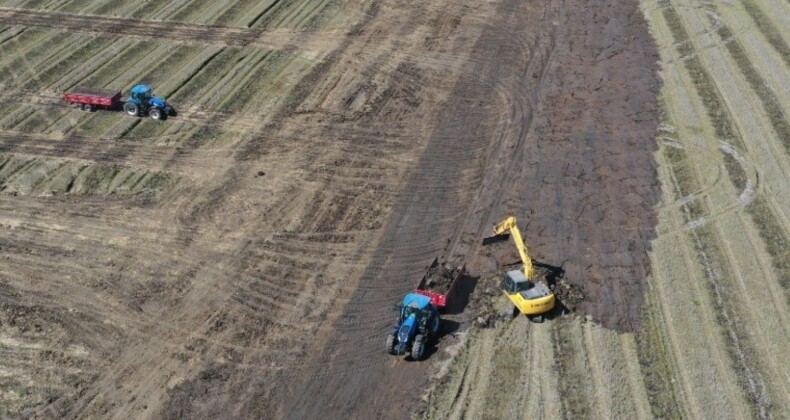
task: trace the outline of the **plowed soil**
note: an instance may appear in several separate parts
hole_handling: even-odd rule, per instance
[[[648,268],[647,252],[656,221],[652,208],[658,201],[659,191],[653,155],[657,148],[654,138],[658,119],[655,100],[657,86],[656,53],[637,5],[619,3],[572,5],[559,1],[536,5],[504,0],[470,53],[475,65],[461,75],[445,107],[439,113],[435,130],[394,211],[383,238],[354,296],[326,342],[320,340],[314,351],[321,351],[320,368],[298,381],[304,384],[290,391],[289,417],[300,418],[326,410],[340,416],[358,413],[371,417],[389,415],[393,406],[408,406],[415,396],[402,391],[424,386],[426,368],[418,364],[362,364],[354,355],[379,352],[386,322],[380,321],[377,335],[367,322],[387,319],[387,309],[379,296],[392,296],[389,287],[405,291],[412,287],[421,263],[437,252],[469,258],[480,252],[480,240],[490,234],[491,226],[510,212],[527,221],[527,237],[537,258],[563,267],[570,282],[585,285],[586,299],[577,310],[588,313],[610,328],[626,331],[637,328],[644,284]]]
[[[326,3],[335,15],[356,11],[346,20],[323,21],[316,1],[273,2],[271,23],[290,16],[303,27],[295,40],[274,24],[261,30],[167,22],[166,9],[156,9],[157,22],[129,17],[87,19],[78,13],[36,9],[38,2],[3,1],[0,11],[0,48],[13,48],[25,60],[61,59],[62,79],[31,64],[25,73],[7,72],[4,98],[24,97],[26,86],[58,87],[79,83],[89,75],[108,84],[137,80],[159,58],[173,58],[189,77],[164,78],[176,98],[197,102],[174,104],[187,115],[207,115],[197,127],[174,118],[157,127],[118,115],[52,109],[52,104],[4,102],[0,149],[10,162],[31,162],[48,170],[46,182],[28,181],[27,165],[0,181],[25,194],[0,193],[0,416],[77,418],[144,417],[406,418],[430,382],[429,369],[443,356],[434,347],[427,362],[410,362],[384,352],[384,334],[396,317],[390,307],[414,288],[435,256],[467,263],[467,271],[480,277],[492,273],[481,243],[495,222],[515,214],[535,259],[565,269],[567,282],[584,286],[586,300],[576,309],[616,332],[634,330],[638,323],[659,191],[654,160],[657,121],[655,52],[636,2],[547,0],[447,1],[352,0]],[[106,178],[54,191],[51,180],[78,161],[89,174],[136,174],[176,181],[118,195]],[[59,58],[43,40],[64,36],[101,46],[95,50],[73,50]],[[122,52],[139,65],[123,69],[100,65],[105,58]],[[237,1],[238,9],[256,11],[258,2]],[[185,1],[168,7],[188,12],[193,2]],[[66,10],[95,7],[64,1]],[[197,2],[202,15],[212,6]],[[140,131],[151,137],[125,136]]]
[[[435,267],[428,270],[425,277],[425,289],[438,293],[447,293],[451,287],[453,283],[460,273],[462,267],[456,267],[448,263],[441,263]]]

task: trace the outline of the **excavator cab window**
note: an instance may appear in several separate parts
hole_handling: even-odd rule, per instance
[[[506,273],[503,280],[503,287],[508,294],[513,294],[521,292],[528,290],[532,287],[530,283],[521,271],[515,270]]]
[[[513,280],[506,275],[503,278],[503,289],[507,292],[505,293],[511,294],[515,293],[514,288]]]

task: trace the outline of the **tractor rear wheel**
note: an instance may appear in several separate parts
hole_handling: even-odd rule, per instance
[[[150,117],[156,120],[160,120],[164,118],[164,114],[161,109],[157,108],[151,108],[149,112]]]
[[[133,116],[138,116],[139,114],[139,110],[138,106],[134,103],[130,102],[126,102],[123,107],[125,113],[126,112],[128,115]]]
[[[95,110],[95,106],[92,104],[86,104],[84,109],[88,112],[93,112]]]
[[[412,347],[411,353],[412,359],[417,361],[422,360],[424,356],[425,344],[425,337],[419,333],[415,338]]]
[[[396,337],[396,333],[392,332],[387,335],[386,340],[386,348],[388,353],[391,354],[395,354]]]

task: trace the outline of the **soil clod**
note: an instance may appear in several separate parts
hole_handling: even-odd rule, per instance
[[[447,293],[452,285],[454,279],[459,275],[461,268],[448,263],[442,263],[434,267],[430,268],[426,274],[425,289],[437,293]]]

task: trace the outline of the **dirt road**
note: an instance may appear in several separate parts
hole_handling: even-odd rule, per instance
[[[636,329],[657,192],[653,159],[656,124],[654,58],[637,6],[618,2],[501,2],[424,2],[406,7],[397,1],[279,2],[263,15],[261,33],[244,28],[246,16],[259,16],[257,3],[240,1],[223,11],[232,30],[181,23],[173,40],[154,43],[145,28],[151,20],[193,15],[200,21],[215,12],[210,4],[183,2],[150,12],[127,4],[129,18],[108,18],[86,31],[77,3],[54,4],[55,11],[14,12],[2,8],[4,45],[17,62],[0,60],[0,83],[20,93],[36,87],[56,92],[87,80],[106,85],[150,78],[202,120],[133,121],[122,115],[86,114],[37,103],[3,102],[0,141],[13,166],[0,166],[0,244],[2,248],[0,342],[5,356],[2,387],[10,414],[67,417],[188,417],[249,416],[306,418],[319,416],[406,417],[427,384],[431,363],[409,363],[383,353],[383,333],[395,317],[390,306],[415,284],[436,254],[470,261],[470,271],[489,269],[479,256],[480,242],[494,223],[512,211],[526,225],[526,237],[539,261],[565,267],[569,281],[584,286],[590,298],[582,310],[615,331]],[[293,48],[286,36],[255,46],[257,36],[284,29],[298,24],[308,37],[329,29],[343,36],[314,42],[315,48]],[[173,72],[151,71],[153,62],[166,63]],[[122,26],[138,33],[127,39],[117,33]],[[111,57],[135,66],[104,65]],[[206,124],[216,114],[223,117],[218,125]],[[55,68],[46,57],[62,59]]]

